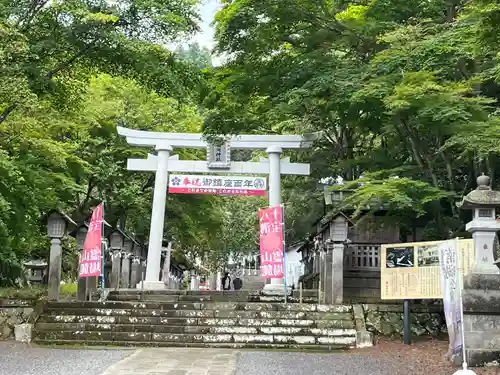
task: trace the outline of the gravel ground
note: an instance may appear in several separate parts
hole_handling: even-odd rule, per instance
[[[458,370],[444,359],[448,342],[440,340],[428,340],[407,346],[398,341],[380,341],[373,348],[357,349],[340,353],[319,353],[272,351],[240,351],[237,357],[235,375],[260,375],[264,374],[281,375],[426,375],[452,375]],[[0,342],[0,375],[100,375],[108,367],[132,354],[134,350],[94,349],[57,349],[33,347],[7,342]],[[477,375],[500,375],[500,369],[496,368],[473,369]],[[169,356],[162,353],[160,349],[155,349],[154,354],[168,361]]]
[[[252,352],[244,351],[240,354],[235,375],[259,375],[269,373],[273,375],[405,375],[451,375],[459,369],[454,367],[443,358],[447,348],[447,342],[439,340],[429,340],[407,346],[398,341],[382,341],[372,348],[352,350],[346,353],[336,353],[318,354],[294,352]],[[477,375],[500,375],[500,369],[494,368],[473,369]]]
[[[109,366],[123,359],[134,352],[130,350],[113,350],[57,349],[32,347],[25,345],[8,342],[0,342],[0,375],[99,375]]]

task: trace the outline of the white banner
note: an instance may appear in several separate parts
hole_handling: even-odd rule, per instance
[[[462,349],[463,344],[462,335],[463,324],[462,319],[461,282],[462,273],[460,268],[459,247],[459,240],[455,239],[446,241],[439,245],[439,257],[441,281],[441,286],[443,294],[443,302],[446,321],[449,338],[449,355],[454,355],[459,354]]]
[[[248,195],[261,196],[266,195],[266,179],[262,177],[242,176],[221,176],[199,175],[183,175],[171,174],[169,177],[169,185],[168,189],[169,193],[186,194],[217,194],[250,196]]]

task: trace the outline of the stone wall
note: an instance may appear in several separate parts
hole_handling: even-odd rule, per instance
[[[14,327],[19,324],[26,323],[34,323],[41,310],[42,306],[41,303],[36,300],[1,299],[0,300],[0,340],[14,339]]]
[[[367,331],[379,336],[388,336],[403,335],[403,304],[362,304],[366,325]],[[430,335],[435,336],[447,333],[443,309],[442,305],[414,305],[410,307],[411,331],[413,335],[418,336]]]

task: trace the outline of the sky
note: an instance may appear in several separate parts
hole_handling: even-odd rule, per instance
[[[200,13],[202,20],[200,26],[200,32],[195,35],[189,42],[198,42],[202,46],[212,49],[214,44],[214,29],[211,24],[214,18],[215,14],[221,7],[219,0],[202,0],[202,3],[200,7]]]

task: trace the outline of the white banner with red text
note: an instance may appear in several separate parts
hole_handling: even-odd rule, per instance
[[[181,194],[200,194],[254,196],[262,196],[266,195],[267,184],[265,178],[248,176],[247,177],[239,176],[221,176],[199,175],[186,175],[170,174],[169,179],[168,193]]]

